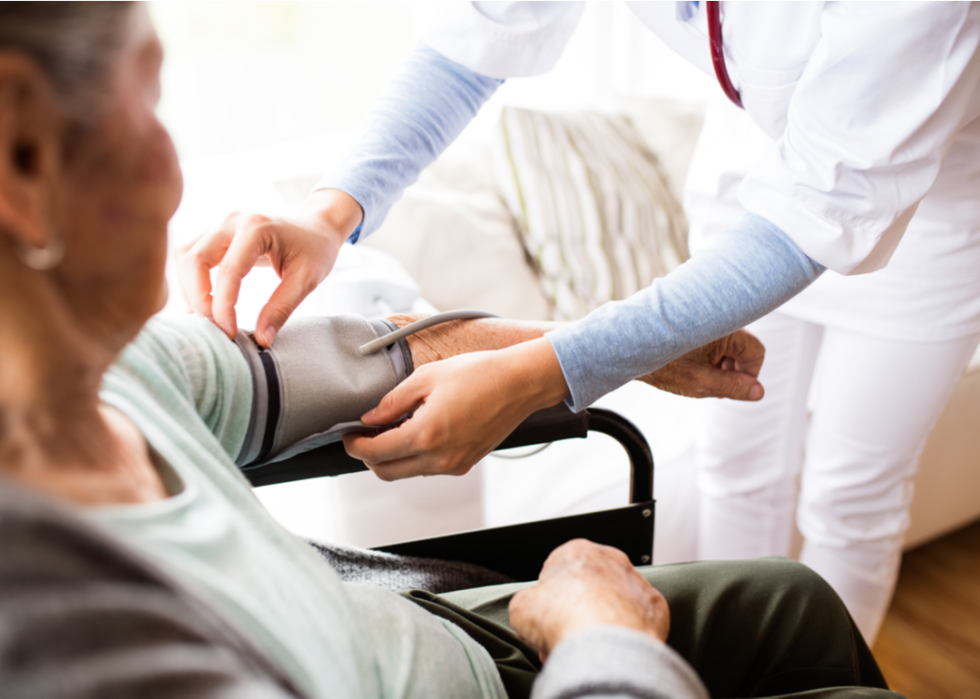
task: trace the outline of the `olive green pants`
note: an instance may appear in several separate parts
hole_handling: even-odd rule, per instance
[[[808,699],[841,699],[857,697],[897,699],[901,696],[889,691],[875,660],[838,596],[823,579],[801,564],[777,557],[753,561],[705,562],[643,567],[638,569],[667,599],[671,614],[671,628],[668,642],[698,673],[713,697],[804,697]],[[496,662],[510,699],[527,698],[540,667],[536,651],[515,637],[510,627],[507,607],[514,593],[534,583],[514,583],[435,595],[421,590],[402,593],[434,614],[452,620],[486,648]]]

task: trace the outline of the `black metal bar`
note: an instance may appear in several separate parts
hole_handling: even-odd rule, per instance
[[[593,408],[589,411],[589,431],[607,434],[621,444],[627,452],[630,461],[631,473],[630,502],[634,503],[648,501],[653,499],[654,462],[652,452],[646,439],[640,430],[628,420],[617,413],[605,409]]]
[[[559,405],[534,413],[500,444],[500,448],[511,448],[574,438],[585,438],[589,431],[602,432],[616,439],[626,450],[631,464],[631,503],[653,500],[653,459],[648,443],[641,433],[632,423],[612,411],[595,409],[573,413],[563,404]],[[243,473],[255,487],[318,477],[336,476],[366,470],[364,464],[346,453],[340,441],[264,467],[243,469]]]
[[[653,500],[614,509],[551,519],[382,546],[374,549],[398,554],[472,563],[504,574],[519,581],[536,580],[544,561],[555,548],[575,538],[586,538],[597,543],[615,547],[626,553],[633,565],[648,565],[652,559],[655,507]]]
[[[574,413],[562,402],[554,406],[535,412],[523,421],[497,448],[504,449],[533,445],[576,438],[587,438],[590,416],[589,411]]]
[[[585,538],[623,550],[635,565],[650,563],[652,556],[655,504],[653,500],[653,457],[647,440],[631,422],[611,410],[595,409],[573,413],[563,404],[532,414],[501,445],[503,449],[574,438],[585,438],[590,431],[609,435],[624,447],[630,462],[630,505],[622,508],[396,544],[377,548],[394,553],[469,562],[496,570],[519,580],[535,580],[543,562],[553,549],[574,538]],[[265,467],[242,470],[254,486],[258,486],[324,476],[333,476],[365,470],[364,463],[347,455],[342,443],[338,442]]]
[[[242,471],[253,487],[257,487],[313,478],[336,476],[368,470],[363,462],[347,455],[342,442],[336,442],[295,456],[285,460],[257,468],[246,468]]]
[[[286,460],[258,468],[246,468],[242,471],[254,487],[319,477],[335,476],[362,471],[366,469],[362,462],[349,456],[344,449],[342,443],[337,442],[298,455]],[[502,449],[533,445],[573,438],[586,438],[589,427],[589,411],[574,413],[563,403],[534,413],[518,426],[500,445]]]

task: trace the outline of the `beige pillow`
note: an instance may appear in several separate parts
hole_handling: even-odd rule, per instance
[[[664,170],[627,116],[586,113],[552,114],[508,107],[501,112],[494,170],[499,188],[517,222],[522,244],[538,275],[556,320],[577,319],[607,301],[626,298],[688,259],[687,226],[680,204]]]
[[[703,105],[678,102],[667,99],[639,99],[620,96],[617,100],[616,111],[625,115],[642,138],[647,149],[654,153],[662,166],[671,189],[678,201],[683,201],[683,188],[695,148],[703,125],[705,109]]]
[[[540,320],[552,317],[550,307],[541,290],[537,276],[527,259],[517,235],[515,221],[498,193],[491,170],[487,130],[481,125],[466,132],[439,157],[392,208],[381,227],[358,244],[383,250],[397,258],[419,285],[422,296],[439,310],[477,308],[515,319]],[[319,174],[277,181],[273,183],[288,202],[297,204],[305,198],[319,179]]]
[[[422,296],[439,309],[478,308],[516,319],[537,320],[550,318],[551,311],[534,271],[528,262],[516,232],[514,219],[496,189],[486,140],[475,134],[470,138],[465,135],[451,146],[394,205],[380,229],[364,240],[362,244],[379,248],[397,257],[421,288]]]

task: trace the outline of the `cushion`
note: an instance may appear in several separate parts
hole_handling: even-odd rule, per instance
[[[688,259],[687,226],[681,206],[664,170],[628,117],[587,112],[556,114],[506,107],[501,112],[494,170],[498,187],[517,223],[523,248],[539,276],[555,320],[577,319],[607,301],[626,298]]]
[[[421,177],[392,208],[382,226],[360,244],[379,248],[397,257],[419,285],[423,297],[440,310],[475,308],[491,311],[505,317],[528,320],[542,320],[550,317],[551,311],[534,270],[527,260],[512,216],[497,190],[491,171],[488,135],[476,128],[467,130]]]

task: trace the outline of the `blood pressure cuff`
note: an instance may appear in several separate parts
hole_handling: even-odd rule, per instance
[[[411,374],[413,367],[408,343],[403,339],[371,355],[363,356],[358,349],[363,345],[398,328],[388,320],[368,321],[358,315],[295,319],[281,329],[272,349],[261,348],[250,333],[240,332],[236,340],[250,367],[253,380],[253,406],[248,432],[236,463],[241,468],[255,467],[282,460],[332,442],[351,432],[377,432],[378,428],[365,426],[358,417],[377,406],[383,396]]]

